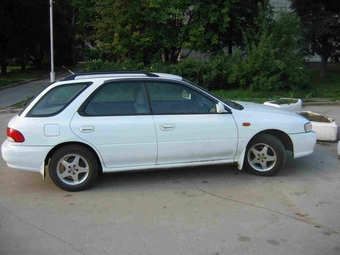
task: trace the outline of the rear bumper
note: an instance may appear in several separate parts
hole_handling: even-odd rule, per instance
[[[316,143],[316,133],[312,131],[312,132],[290,135],[290,137],[293,143],[293,158],[297,158],[312,154]]]
[[[22,170],[28,171],[37,172],[41,173],[41,169],[44,164],[45,157],[51,149],[51,147],[35,146],[22,146],[21,144],[17,144],[10,142],[6,140],[2,145],[1,148],[2,157],[9,167]]]

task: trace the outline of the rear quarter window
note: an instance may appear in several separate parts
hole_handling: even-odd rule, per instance
[[[86,87],[90,85],[90,83],[78,83],[76,84],[71,84],[58,86],[52,89],[45,94],[34,106],[27,115],[29,117],[43,117],[52,116],[58,114],[70,104]]]

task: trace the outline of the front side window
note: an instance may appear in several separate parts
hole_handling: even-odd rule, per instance
[[[104,116],[125,115],[129,115],[146,114],[150,113],[143,85],[143,83],[137,81],[135,82],[116,82],[108,83],[102,86],[90,99],[84,110],[85,115],[96,116]]]
[[[199,114],[216,113],[216,103],[212,100],[192,89],[188,87],[181,84],[168,82],[147,82],[146,87],[150,99],[152,110],[154,114]]]
[[[75,84],[62,85],[55,87],[46,93],[34,106],[30,111],[27,116],[30,117],[42,117],[51,116],[55,115],[60,112],[70,104],[81,92],[90,83],[79,83]]]

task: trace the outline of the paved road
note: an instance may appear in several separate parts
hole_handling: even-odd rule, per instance
[[[44,88],[50,84],[50,77],[45,77],[47,78],[40,79],[30,82],[0,90],[0,109],[9,106],[27,99],[28,97],[35,96],[41,92]],[[59,79],[69,74],[69,73],[66,72],[56,73],[56,79]]]
[[[0,254],[50,254],[84,254],[88,255],[101,254],[134,254],[165,255],[169,254],[202,255],[225,254],[240,255],[248,254],[323,255],[340,255],[340,162],[336,153],[336,143],[318,143],[313,154],[304,158],[293,160],[289,159],[285,168],[275,177],[260,177],[247,174],[229,166],[182,169],[149,172],[119,173],[101,176],[93,188],[84,192],[70,193],[58,189],[48,177],[44,182],[39,174],[9,169],[0,157]],[[312,108],[317,112],[327,112],[330,117],[340,120],[340,112],[338,107],[323,107]],[[4,140],[7,122],[14,114],[1,114],[0,119],[0,141]]]

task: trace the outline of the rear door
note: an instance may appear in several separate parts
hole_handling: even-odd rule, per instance
[[[71,122],[71,130],[78,136],[94,146],[99,152],[103,160],[105,167],[110,168],[138,167],[139,166],[151,166],[156,164],[157,150],[156,134],[154,124],[146,98],[145,92],[143,84],[137,81],[131,82],[116,81],[105,84],[93,93],[74,116]]]

